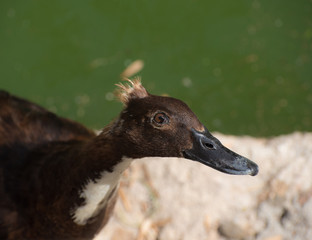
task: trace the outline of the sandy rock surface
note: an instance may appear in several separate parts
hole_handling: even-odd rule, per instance
[[[164,159],[159,158],[145,159],[132,163],[131,167],[124,173],[119,192],[119,199],[115,208],[114,214],[109,223],[95,239],[100,240],[220,240],[230,239],[247,240],[312,240],[312,133],[294,133],[292,134],[269,139],[260,139],[248,137],[238,137],[215,134],[224,145],[256,162],[260,168],[259,174],[255,177],[226,175],[196,162],[176,158]]]

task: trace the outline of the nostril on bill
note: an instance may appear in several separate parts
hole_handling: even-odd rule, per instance
[[[215,145],[210,142],[206,141],[202,141],[203,146],[208,149],[210,150],[214,150],[217,148],[214,146]]]

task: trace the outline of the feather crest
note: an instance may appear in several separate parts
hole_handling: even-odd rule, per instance
[[[148,96],[149,95],[148,93],[141,83],[141,79],[138,77],[133,80],[132,80],[125,78],[124,80],[129,82],[125,84],[121,83],[115,85],[119,88],[117,88],[116,93],[117,98],[125,105],[127,105],[131,99],[138,98],[144,98]]]

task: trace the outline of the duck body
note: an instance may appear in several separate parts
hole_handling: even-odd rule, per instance
[[[99,135],[76,122],[60,117],[29,101],[13,96],[6,92],[0,92],[0,239],[92,239],[107,222],[116,200],[116,190],[118,186],[118,181],[122,173],[134,159],[157,156],[164,157],[180,157],[197,161],[221,171],[232,174],[246,174],[255,175],[258,170],[257,166],[249,160],[238,155],[223,147],[219,141],[213,137],[184,103],[174,98],[156,96],[148,94],[139,81],[131,82],[132,86],[119,85],[120,93],[119,97],[125,106],[119,117],[103,129]],[[221,155],[221,161],[214,160]]]
[[[63,212],[69,212],[74,202],[78,204],[81,199],[78,195],[78,187],[82,185],[79,180],[83,181],[87,180],[82,177],[88,170],[84,168],[80,171],[74,171],[80,156],[85,157],[79,153],[83,145],[95,137],[94,133],[77,123],[59,117],[34,104],[10,95],[5,92],[0,92],[0,99],[0,201],[0,239],[48,239],[75,238],[80,236],[85,239],[88,235],[88,231],[84,231],[83,227],[73,223],[70,215]],[[87,177],[96,177],[90,170]],[[94,228],[99,229],[99,223],[94,222]]]

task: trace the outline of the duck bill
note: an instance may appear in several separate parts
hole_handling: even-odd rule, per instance
[[[258,172],[258,168],[257,164],[242,156],[234,152],[223,146],[219,140],[210,134],[206,127],[204,132],[200,132],[192,128],[193,141],[193,145],[192,149],[186,150],[183,153],[185,158],[200,162],[217,170],[228,174],[241,175],[250,175],[255,176]]]

